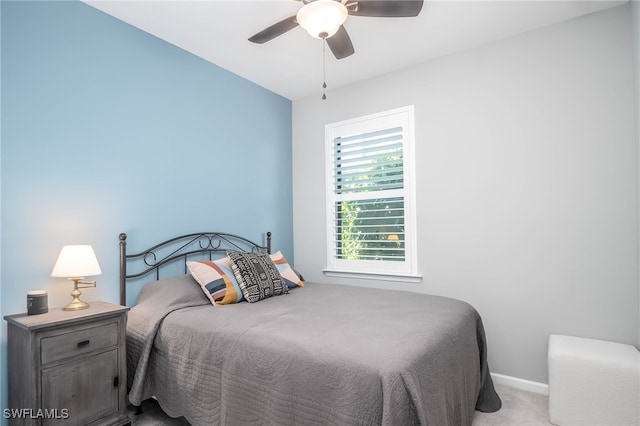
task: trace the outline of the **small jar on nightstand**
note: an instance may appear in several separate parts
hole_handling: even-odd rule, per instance
[[[11,425],[75,425],[110,426],[131,424],[127,416],[126,381],[126,316],[128,308],[103,302],[92,302],[89,308],[77,311],[65,311],[59,308],[40,315],[17,314],[4,317],[8,324],[8,365],[9,407],[3,413]]]

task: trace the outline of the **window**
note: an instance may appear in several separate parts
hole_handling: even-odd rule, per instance
[[[417,278],[415,228],[414,185],[413,106],[403,108],[332,124],[325,126],[326,150],[327,216],[327,275],[337,274],[390,276],[392,280],[402,276]]]

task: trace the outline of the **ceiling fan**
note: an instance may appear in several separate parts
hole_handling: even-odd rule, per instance
[[[420,13],[424,0],[297,0],[304,3],[296,15],[291,16],[268,27],[249,38],[249,41],[260,44],[264,43],[289,31],[299,25],[306,29],[311,36],[325,40],[331,51],[337,59],[342,59],[353,54],[354,50],[351,40],[343,24],[348,16],[379,17],[415,17]]]

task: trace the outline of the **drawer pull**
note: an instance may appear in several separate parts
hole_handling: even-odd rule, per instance
[[[83,347],[88,345],[90,344],[90,340],[83,340],[85,341],[78,342],[77,346],[79,347]]]

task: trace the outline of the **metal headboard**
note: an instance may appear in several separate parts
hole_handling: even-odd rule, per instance
[[[119,235],[120,243],[120,305],[126,305],[126,280],[142,277],[155,272],[156,280],[160,279],[160,268],[177,261],[182,261],[184,265],[184,273],[187,273],[186,261],[191,258],[204,255],[212,261],[214,253],[224,253],[228,250],[251,252],[271,253],[271,232],[266,232],[266,246],[262,246],[247,239],[233,234],[217,232],[203,232],[183,235],[162,242],[139,253],[131,254],[126,254],[127,236],[124,232]],[[127,273],[127,264],[136,260],[141,260],[144,264],[141,271],[133,273]]]

